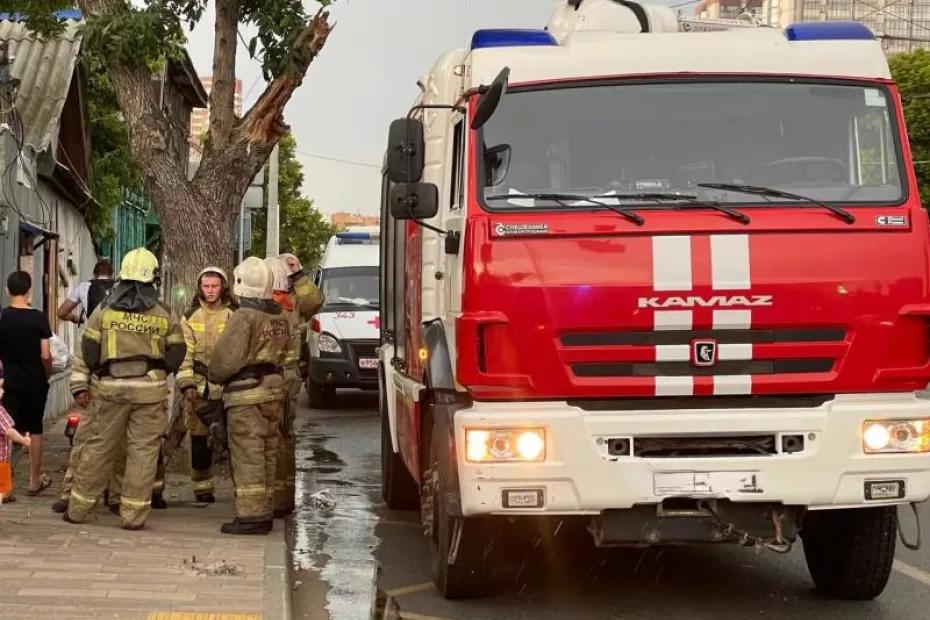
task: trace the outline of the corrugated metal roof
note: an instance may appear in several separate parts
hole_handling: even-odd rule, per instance
[[[39,152],[45,151],[57,138],[61,114],[67,97],[81,45],[80,21],[66,20],[64,32],[56,38],[43,41],[27,30],[23,22],[5,20],[0,22],[0,40],[9,42],[9,52],[14,58],[11,74],[20,80],[15,103],[23,121],[25,132],[24,144]]]

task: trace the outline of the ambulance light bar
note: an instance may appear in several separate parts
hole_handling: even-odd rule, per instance
[[[487,29],[476,31],[472,39],[471,50],[479,49],[503,47],[542,46],[556,46],[557,42],[551,34],[544,30],[518,29]]]
[[[860,22],[848,21],[819,21],[817,22],[806,22],[789,25],[785,30],[785,36],[790,41],[813,41],[836,40],[874,40],[875,38],[869,28]]]
[[[336,233],[337,243],[341,245],[375,243],[379,241],[380,237],[380,232],[339,232],[341,233]]]

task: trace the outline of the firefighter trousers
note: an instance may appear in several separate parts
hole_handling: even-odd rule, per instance
[[[276,462],[283,405],[281,400],[263,403],[231,406],[227,411],[230,460],[236,495],[236,515],[240,522],[265,522],[273,519],[273,500]]]
[[[60,499],[69,500],[73,484],[74,476],[86,442],[86,438],[90,436],[90,429],[92,425],[92,416],[97,408],[89,407],[81,411],[80,422],[73,439],[73,444],[68,455],[68,465],[62,481],[62,485],[59,495]],[[120,501],[122,483],[125,467],[125,440],[123,440],[114,458],[114,471],[107,483],[107,489],[108,505],[118,505]],[[160,451],[156,478],[153,488],[153,493],[160,493],[164,490],[165,470],[163,456]]]
[[[83,523],[92,521],[97,500],[106,488],[108,481],[118,469],[125,441],[125,465],[119,491],[120,499],[120,515],[124,526],[137,527],[144,525],[151,508],[151,497],[158,467],[159,453],[166,422],[165,403],[129,403],[112,401],[96,396],[92,405],[95,409],[88,434],[75,473],[68,511],[70,520]]]
[[[213,451],[208,442],[208,429],[198,416],[196,412],[206,405],[206,401],[198,397],[195,402],[185,402],[186,409],[187,429],[190,433],[191,449],[191,488],[196,496],[214,493],[213,464]]]
[[[294,429],[294,425],[297,412],[297,399],[300,387],[300,383],[296,382],[288,386],[280,427],[280,438],[278,446],[276,462],[276,474],[274,492],[274,512],[279,513],[289,513],[294,510],[295,504],[296,458],[295,452],[296,444]]]

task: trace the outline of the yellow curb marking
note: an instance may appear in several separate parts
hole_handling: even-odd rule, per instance
[[[190,612],[151,612],[148,616],[147,620],[262,620],[261,614],[238,614],[216,613]]]

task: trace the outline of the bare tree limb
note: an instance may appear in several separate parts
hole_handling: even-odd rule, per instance
[[[206,147],[207,150],[222,150],[229,144],[237,122],[235,114],[235,72],[238,41],[237,37],[239,17],[241,6],[240,0],[216,0],[215,35],[212,84],[209,103],[210,113],[210,124]]]

